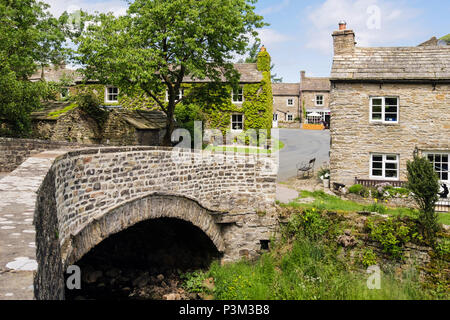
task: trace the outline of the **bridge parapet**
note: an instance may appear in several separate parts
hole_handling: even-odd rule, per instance
[[[70,234],[76,234],[90,221],[101,216],[114,206],[152,192],[163,192],[192,198],[208,210],[235,214],[263,212],[274,204],[276,189],[276,173],[270,167],[271,158],[254,155],[222,154],[195,152],[188,150],[179,150],[178,156],[183,157],[182,161],[174,155],[174,150],[154,147],[131,147],[127,148],[104,148],[73,151],[57,159],[52,169],[55,173],[57,209],[61,243],[63,244]]]

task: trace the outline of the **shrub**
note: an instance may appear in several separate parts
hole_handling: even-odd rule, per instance
[[[205,272],[199,271],[194,271],[196,272],[188,273],[181,275],[181,279],[183,282],[183,288],[189,292],[196,293],[201,293],[206,291],[206,290],[203,284],[206,278],[207,278],[207,274]]]
[[[361,195],[361,193],[365,187],[360,184],[356,184],[354,185],[349,188],[349,192],[354,194]]]
[[[401,258],[402,254],[402,245],[414,239],[421,239],[416,232],[415,234],[413,226],[409,225],[398,219],[389,218],[385,220],[378,221],[374,219],[368,219],[367,226],[370,231],[369,237],[373,240],[379,242],[382,246],[384,252],[389,254],[396,258]]]
[[[365,249],[362,256],[362,264],[366,267],[372,266],[377,264],[377,257],[375,253],[374,253],[372,249]]]
[[[98,98],[95,94],[89,92],[80,94],[77,98],[77,103],[79,108],[96,121],[99,126],[102,127],[106,120],[108,113],[100,108],[100,102]]]
[[[408,180],[407,187],[413,193],[413,197],[417,203],[420,209],[419,217],[419,221],[422,227],[422,233],[431,243],[435,243],[436,235],[440,228],[438,221],[438,216],[435,210],[436,202],[438,201],[439,183],[439,179],[431,163],[425,158],[415,157],[413,161],[407,161],[407,174]]]
[[[328,232],[330,226],[330,222],[328,218],[322,213],[322,211],[315,208],[307,209],[303,212],[299,212],[294,214],[289,221],[285,228],[284,233],[284,237],[294,237],[300,234],[310,239],[319,239]]]

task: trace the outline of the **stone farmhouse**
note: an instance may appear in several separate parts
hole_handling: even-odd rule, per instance
[[[303,129],[323,129],[322,122],[330,123],[330,107],[329,109],[330,83],[329,78],[306,77],[306,71],[301,71],[301,81],[298,83],[273,83],[272,85],[274,104],[273,127],[287,128],[300,128],[300,123],[303,123]]]
[[[330,83],[329,78],[317,77],[306,77],[306,72],[301,70],[300,95],[300,101],[302,113],[305,116],[303,120],[305,130],[308,126],[314,129],[314,125],[321,124],[324,120],[328,125],[330,122]]]
[[[449,185],[450,125],[450,46],[426,45],[415,47],[394,47],[368,48],[355,46],[355,34],[353,30],[348,30],[345,23],[340,23],[340,30],[333,33],[334,45],[334,57],[331,75],[331,157],[330,161],[332,182],[344,184],[348,186],[357,183],[372,185],[385,181],[397,186],[406,181],[407,161],[412,160],[415,154],[426,156],[433,163],[442,183]]]
[[[300,124],[301,111],[300,102],[300,87],[299,83],[272,83],[273,99],[273,127],[276,128],[278,127],[283,128],[287,127],[294,128],[299,128]]]
[[[118,144],[135,144],[155,145],[159,137],[163,137],[166,117],[154,101],[142,92],[130,97],[121,93],[118,87],[98,83],[98,81],[85,81],[80,74],[73,70],[62,68],[46,69],[32,77],[31,81],[38,81],[44,76],[45,80],[61,83],[63,87],[56,98],[61,101],[72,101],[77,94],[90,92],[96,95],[102,103],[103,107],[115,115],[123,115],[122,124],[112,124],[112,128],[123,129],[112,138],[104,132],[100,133],[101,138],[92,138],[99,136],[97,129],[87,130],[90,125],[86,123],[72,127],[70,122],[83,122],[83,117],[78,114],[79,110],[71,110],[67,116],[64,109],[71,109],[68,104],[51,104],[46,110],[34,113],[37,131],[37,137],[56,139],[72,140],[74,136],[79,138],[81,131],[87,134],[81,139],[86,142]],[[223,84],[217,84],[209,79],[200,80],[185,76],[178,98],[185,99],[179,104],[189,109],[194,105],[198,106],[202,114],[203,119],[205,128],[219,129],[224,133],[230,130],[235,136],[247,129],[271,129],[273,104],[272,91],[270,80],[270,56],[263,46],[259,54],[257,63],[240,63],[233,65],[240,75],[240,83],[235,89],[223,79]],[[75,127],[81,129],[68,135],[69,127],[72,131]],[[167,100],[167,93],[161,92],[161,98]],[[120,116],[108,117],[120,120]],[[113,132],[111,128],[105,131]],[[63,122],[64,128],[59,127]]]

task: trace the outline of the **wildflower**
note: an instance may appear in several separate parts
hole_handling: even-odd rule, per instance
[[[376,197],[374,200],[375,203],[378,203],[378,199]]]

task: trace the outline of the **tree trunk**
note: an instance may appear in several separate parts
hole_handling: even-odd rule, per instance
[[[163,140],[162,145],[166,147],[173,147],[173,144],[171,140],[172,134],[174,130],[174,111],[175,105],[174,98],[169,96],[169,104],[167,109],[167,113],[166,130]]]
[[[173,119],[169,118],[167,120],[166,131],[163,140],[162,145],[168,147],[172,147],[173,145],[171,139],[172,134],[174,130],[174,123]]]

